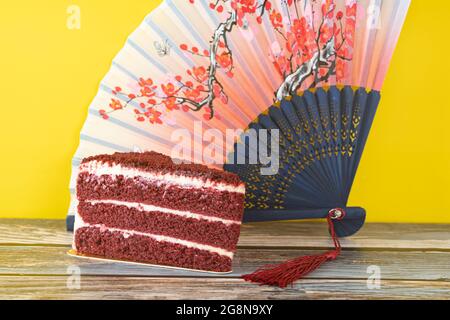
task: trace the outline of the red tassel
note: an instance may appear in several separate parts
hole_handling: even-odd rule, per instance
[[[322,254],[305,256],[299,257],[285,262],[278,265],[269,265],[265,266],[253,273],[242,276],[245,281],[257,283],[264,285],[278,286],[284,288],[313,271],[320,267],[324,262],[334,260],[341,254],[341,248],[339,240],[335,232],[332,220],[338,219],[341,220],[345,215],[345,211],[339,208],[330,210],[327,220],[328,222],[330,233],[334,243],[335,249]]]

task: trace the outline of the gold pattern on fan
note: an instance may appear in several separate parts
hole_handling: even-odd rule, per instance
[[[298,144],[294,144],[289,147],[287,154],[288,155],[287,159],[283,160],[289,163],[292,161],[298,165],[287,169],[287,173],[284,174],[279,182],[277,189],[277,192],[275,196],[275,202],[274,209],[285,209],[284,202],[285,204],[285,198],[288,192],[288,191],[294,180],[295,176],[299,175],[304,170],[305,166],[300,159],[308,159],[303,155],[302,157],[301,151],[302,151],[300,147],[300,152],[295,152],[296,149],[298,149]]]
[[[330,109],[330,118],[328,119],[325,111],[319,109],[319,113],[309,113],[307,108],[296,110],[300,121],[293,128],[286,120],[279,118],[273,120],[281,131],[280,140],[280,163],[279,167],[282,174],[271,176],[260,176],[261,165],[251,165],[252,173],[247,175],[248,191],[246,198],[246,209],[252,209],[256,208],[263,210],[271,208],[276,209],[285,209],[285,199],[291,186],[294,182],[296,177],[301,174],[309,166],[328,157],[338,156],[340,151],[343,155],[350,156],[355,152],[353,144],[357,137],[361,120],[360,110],[356,106],[351,117],[344,113],[341,118],[342,128],[339,128],[339,115],[334,109]],[[341,134],[342,144],[338,142]]]
[[[324,150],[327,154],[327,156],[331,157],[332,155],[332,149],[330,146],[332,138],[331,135],[331,125],[326,113],[326,110],[323,110],[323,108],[319,108],[319,115],[321,120],[323,136],[327,146],[329,146]]]
[[[334,145],[332,149],[332,151],[335,156],[338,156],[340,148],[339,147],[338,140],[339,136],[338,121],[338,116],[334,108],[330,108],[330,114],[331,130],[330,128],[332,140],[334,141]]]
[[[342,155],[345,156],[347,155],[348,149],[348,143],[349,131],[348,127],[349,123],[349,117],[345,114],[343,114],[342,117],[341,137],[342,141],[341,150]]]
[[[352,127],[350,130],[350,139],[353,144],[357,138],[358,133],[358,129],[361,121],[360,108],[358,104],[356,104],[353,115],[352,116]]]
[[[276,122],[278,126],[281,130],[285,137],[288,140],[289,144],[292,140],[293,142],[293,133],[291,128],[289,124],[283,119],[277,119]]]
[[[338,129],[337,127],[338,117],[334,111],[335,110],[332,110],[330,115],[331,121],[331,135],[334,141],[337,142],[338,136]]]

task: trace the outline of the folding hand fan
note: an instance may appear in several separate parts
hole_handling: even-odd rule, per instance
[[[315,218],[328,218],[332,236],[349,236],[364,224],[365,213],[362,208],[346,208],[348,197],[380,97],[380,90],[409,5],[409,0],[187,0],[167,0],[150,14],[131,36],[113,62],[111,69],[103,80],[82,131],[80,145],[74,158],[71,188],[73,194],[80,159],[90,155],[118,151],[153,150],[183,159],[221,167],[238,174],[247,184],[245,220],[250,221]],[[271,281],[270,270],[263,270],[248,280],[285,285],[293,280]],[[324,261],[335,258],[341,248],[335,238],[336,250],[321,256]],[[189,147],[180,147],[180,140],[189,137]],[[240,139],[227,139],[231,130]],[[259,155],[263,152],[271,162]]]

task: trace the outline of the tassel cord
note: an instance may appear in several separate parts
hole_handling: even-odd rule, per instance
[[[304,256],[289,260],[283,263],[276,265],[268,265],[261,268],[251,274],[243,275],[243,279],[250,282],[258,283],[261,285],[268,285],[277,286],[284,288],[293,283],[297,280],[317,269],[324,263],[328,261],[334,260],[341,254],[341,246],[335,230],[333,220],[340,220],[344,218],[345,212],[343,209],[337,208],[329,211],[327,219],[329,230],[335,248],[334,249],[321,254]]]

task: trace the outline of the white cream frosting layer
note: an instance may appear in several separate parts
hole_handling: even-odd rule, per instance
[[[136,209],[140,211],[153,212],[160,212],[179,216],[189,218],[200,220],[205,220],[209,222],[221,222],[227,225],[235,224],[240,225],[241,223],[240,221],[236,221],[214,217],[209,216],[190,212],[191,211],[183,211],[171,209],[145,204],[134,202],[130,202],[114,200],[90,200],[86,202],[92,205],[101,204],[110,204],[120,206],[125,206],[128,208],[132,208]]]
[[[182,245],[187,247],[206,251],[228,257],[231,259],[233,258],[233,252],[224,249],[189,241],[166,236],[158,235],[130,230],[115,228],[106,227],[105,225],[101,224],[89,224],[84,222],[78,214],[76,217],[76,222],[75,233],[80,228],[86,227],[89,228],[97,228],[101,232],[116,232],[120,233],[125,239],[131,236],[136,235],[152,238],[154,240],[158,242],[165,242]],[[75,243],[73,245],[74,249],[76,249]]]
[[[80,165],[80,172],[87,172],[90,174],[98,176],[104,175],[117,176],[123,176],[126,178],[141,178],[160,185],[174,185],[182,187],[202,189],[203,188],[209,188],[220,191],[224,191],[238,193],[245,193],[245,186],[244,184],[237,186],[223,183],[219,183],[208,180],[199,179],[199,178],[174,175],[169,173],[161,174],[139,170],[137,169],[124,167],[119,164],[110,164],[97,161],[91,161]]]

